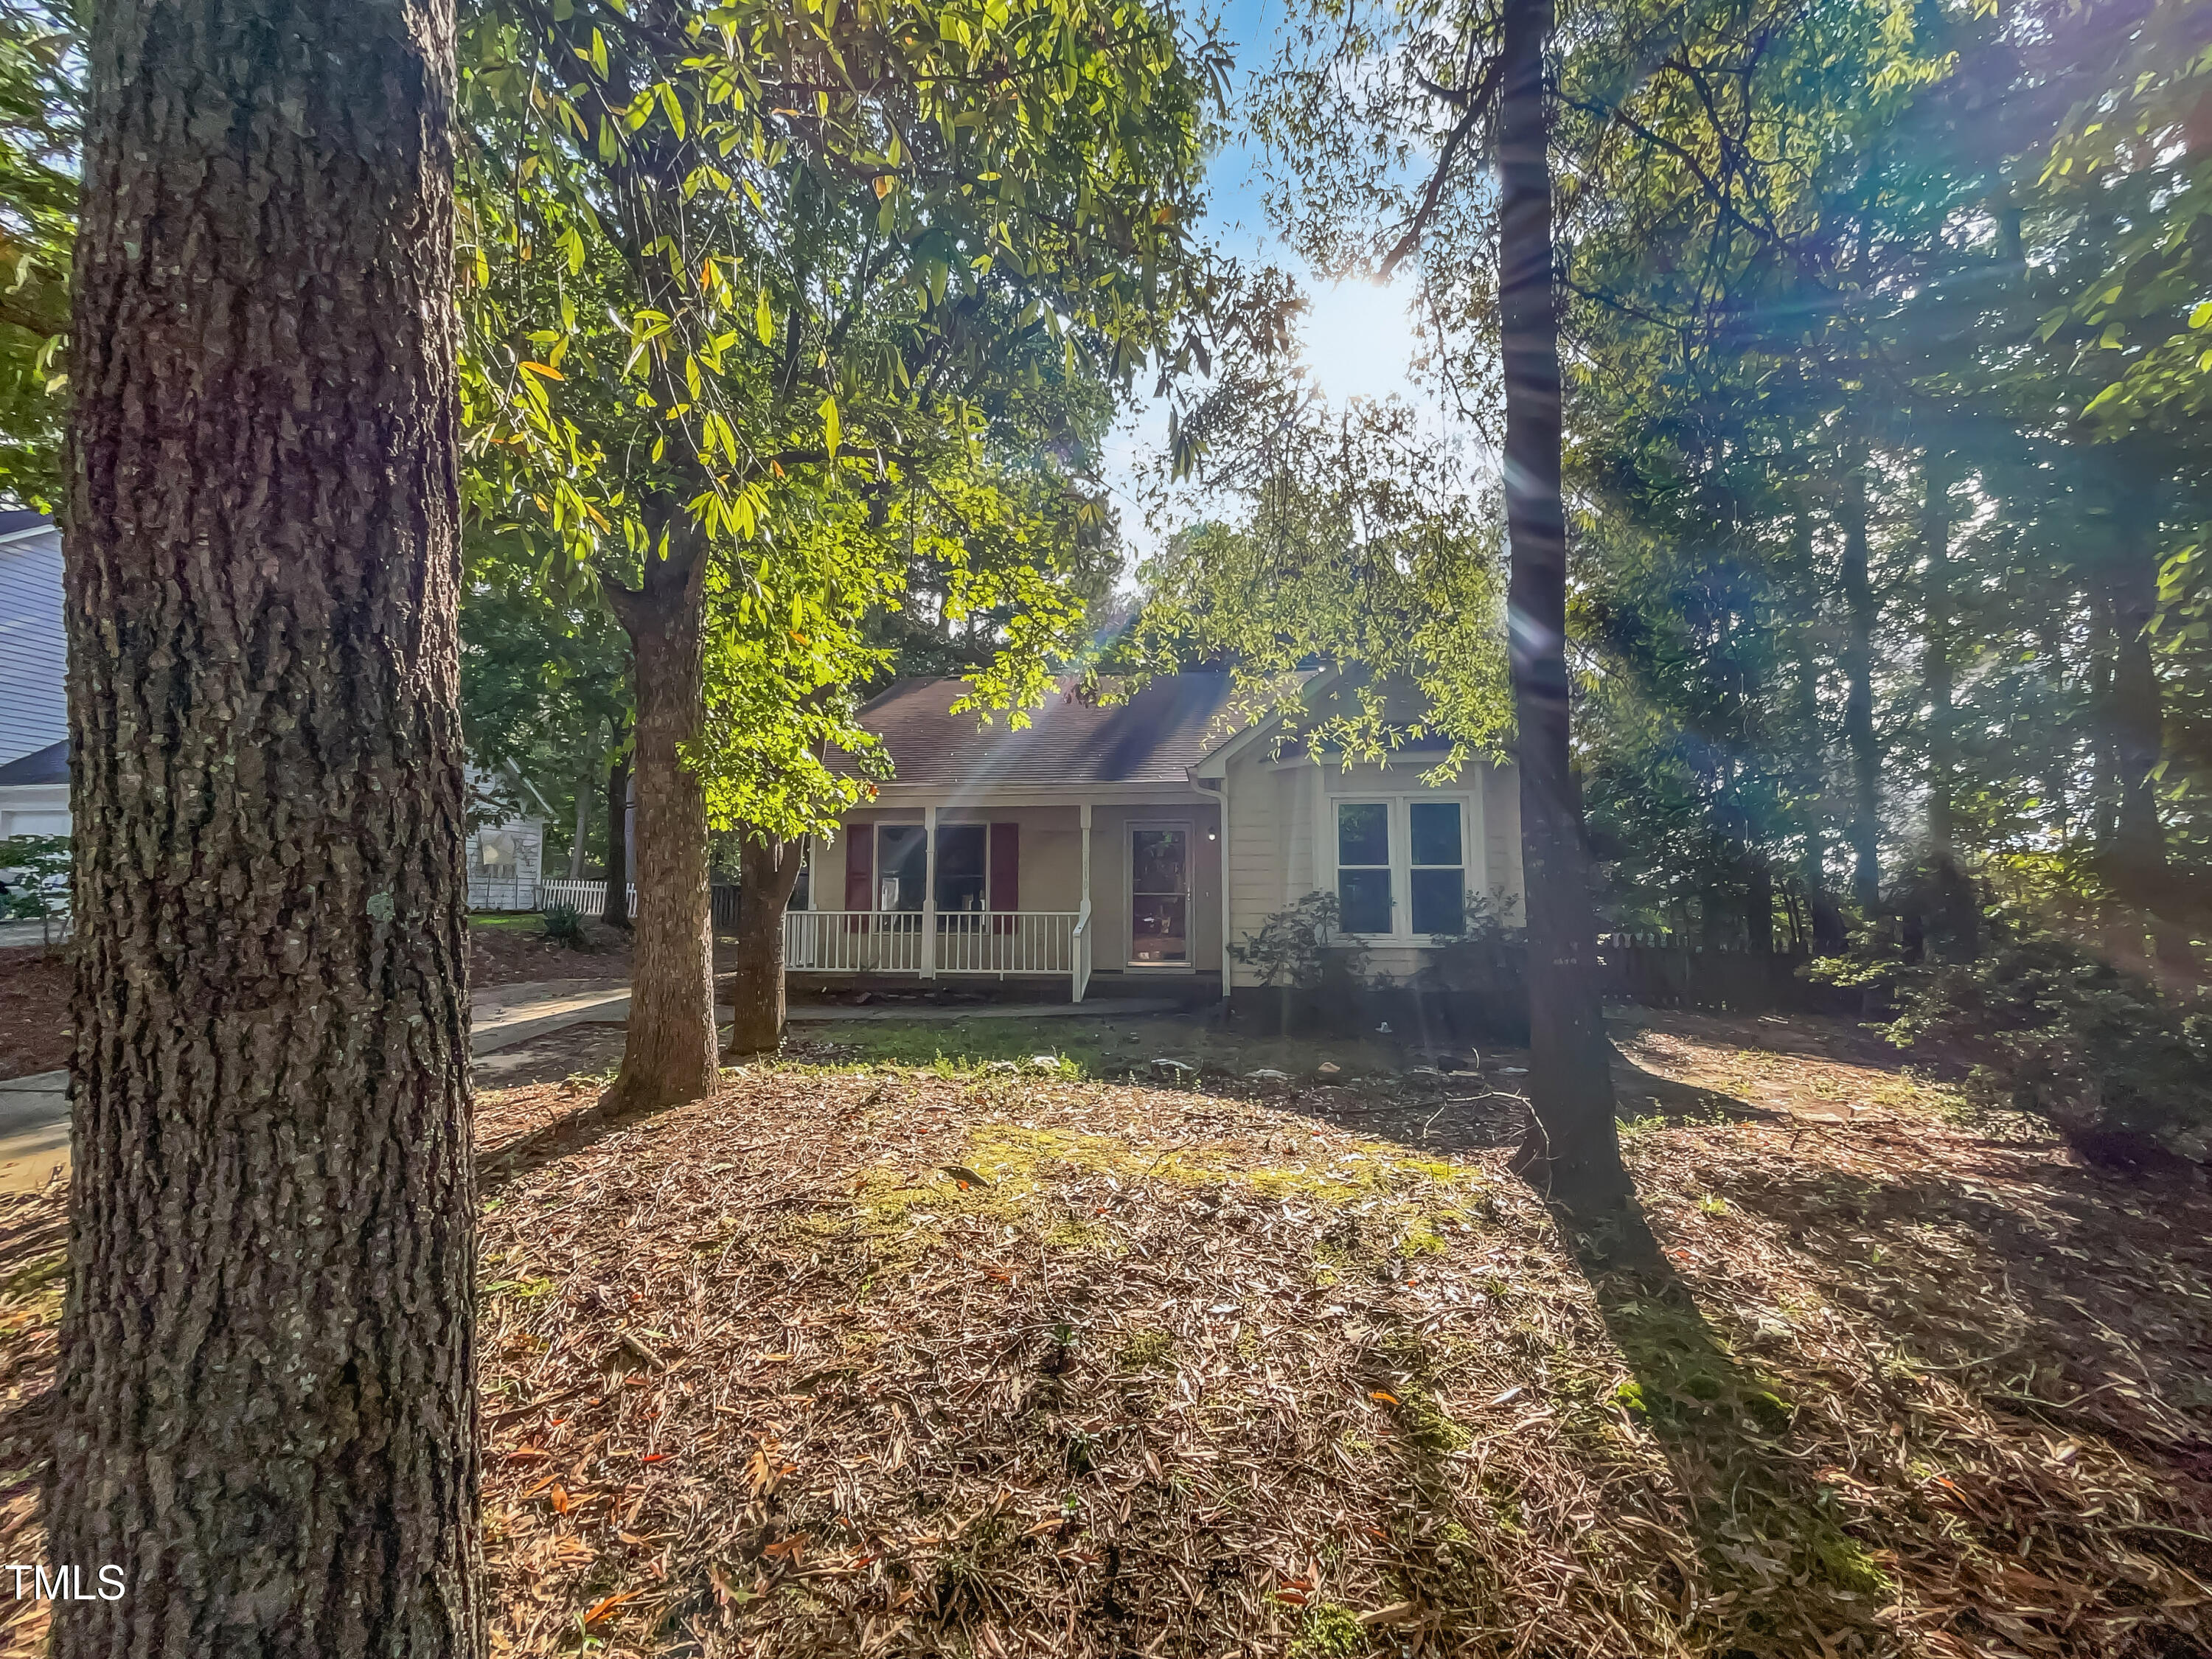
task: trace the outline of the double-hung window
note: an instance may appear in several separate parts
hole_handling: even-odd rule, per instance
[[[1416,935],[1455,935],[1465,931],[1465,895],[1464,840],[1461,803],[1450,800],[1414,800],[1408,804],[1410,929]]]
[[[1391,865],[1389,805],[1388,802],[1340,802],[1337,807],[1337,873],[1340,929],[1355,934],[1384,934],[1393,931],[1394,893]]]
[[[1336,876],[1340,930],[1348,934],[1396,936],[1424,940],[1431,936],[1459,934],[1465,927],[1467,826],[1462,801],[1400,798],[1391,800],[1338,802],[1335,807]]]

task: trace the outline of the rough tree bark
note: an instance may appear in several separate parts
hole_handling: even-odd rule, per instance
[[[781,948],[783,916],[804,862],[804,841],[763,841],[748,833],[742,841],[739,861],[740,901],[733,968],[730,979],[732,1019],[728,1054],[738,1056],[774,1052],[780,1045],[786,1024],[786,985]]]
[[[459,678],[453,207],[453,10],[438,0],[112,0],[94,9],[73,342],[74,421],[66,566],[77,918],[72,1214],[47,1518],[54,1562],[124,1570],[122,1599],[58,1602],[51,1651],[59,1657],[463,1656],[481,1652],[473,1296],[474,1236]]]
[[[709,844],[703,784],[682,756],[683,747],[698,739],[704,724],[704,550],[697,525],[672,503],[651,540],[667,548],[666,556],[648,556],[639,590],[604,585],[632,644],[635,665],[636,883],[633,984],[624,1059],[608,1101],[618,1109],[647,1109],[707,1097],[720,1080],[714,1012]]]
[[[1876,618],[1869,565],[1866,459],[1863,453],[1851,457],[1839,514],[1843,533],[1841,580],[1846,608],[1846,631],[1842,665],[1846,678],[1844,732],[1852,781],[1851,809],[1846,831],[1853,858],[1853,896],[1863,919],[1872,919],[1880,903],[1879,824],[1881,755],[1874,719],[1872,678],[1872,637]]]
[[[606,805],[608,811],[606,882],[601,921],[607,925],[628,931],[631,926],[628,894],[629,858],[628,839],[628,822],[632,763],[630,750],[623,746],[610,763],[606,787]]]
[[[1517,724],[1531,1024],[1530,1097],[1534,1123],[1519,1162],[1565,1207],[1588,1216],[1621,1207],[1632,1191],[1620,1150],[1607,1040],[1595,981],[1595,933],[1580,798],[1571,763],[1569,681],[1565,653],[1566,544],[1561,479],[1562,402],[1558,340],[1544,58],[1553,21],[1553,0],[1504,0],[1499,115],[1501,340],[1507,416],[1504,466],[1511,556],[1509,601],[1510,665]]]

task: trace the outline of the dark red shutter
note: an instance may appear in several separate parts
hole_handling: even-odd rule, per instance
[[[872,871],[872,824],[855,824],[846,826],[846,869],[844,908],[848,911],[871,911],[873,908],[871,887]]]
[[[1018,880],[1018,824],[1011,823],[994,823],[989,827],[988,862],[989,908],[995,912],[1012,912],[1020,909]]]

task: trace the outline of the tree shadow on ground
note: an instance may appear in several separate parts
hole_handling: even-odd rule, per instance
[[[1510,1077],[1493,1073],[1452,1075],[1417,1082],[1401,1077],[1384,1085],[1284,1088],[1256,1097],[1269,1104],[1353,1133],[1432,1154],[1471,1152],[1520,1145],[1528,1124],[1528,1103]],[[1620,1115],[1649,1127],[1732,1122],[1789,1123],[1789,1115],[1719,1091],[1681,1083],[1638,1066],[1616,1049],[1613,1073]]]
[[[1632,1375],[1606,1402],[1580,1401],[1581,1409],[1613,1407],[1657,1443],[1674,1476],[1683,1521],[1701,1556],[1694,1578],[1678,1562],[1675,1595],[1686,1628],[1708,1636],[1717,1654],[1872,1653],[1885,1650],[1889,1638],[1872,1617],[1888,1600],[1889,1582],[1869,1543],[1850,1532],[1834,1487],[1816,1478],[1811,1448],[1794,1443],[1797,1406],[1791,1386],[1737,1351],[1705,1315],[1691,1286],[1666,1259],[1639,1208],[1595,1231],[1565,1228],[1565,1241],[1588,1282],[1605,1325]]]
[[[2137,1183],[2053,1159],[2035,1165],[2033,1181],[1992,1184],[1929,1169],[1887,1180],[1801,1163],[1777,1164],[1730,1186],[1729,1202],[1778,1225],[1808,1257],[1836,1263],[1825,1294],[1893,1334],[1898,1367],[1942,1372],[1984,1408],[2069,1435],[2095,1434],[2161,1468],[2201,1513],[2212,1514],[2212,1315],[2200,1288],[2212,1279],[2212,1209],[2196,1183],[2155,1179]],[[2212,1570],[2212,1547],[2199,1544],[2183,1564],[2201,1573]]]

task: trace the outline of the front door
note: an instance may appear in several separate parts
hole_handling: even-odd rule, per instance
[[[1190,961],[1188,934],[1188,832],[1183,828],[1135,828],[1131,830],[1130,883],[1131,949],[1131,966],[1185,965]]]

